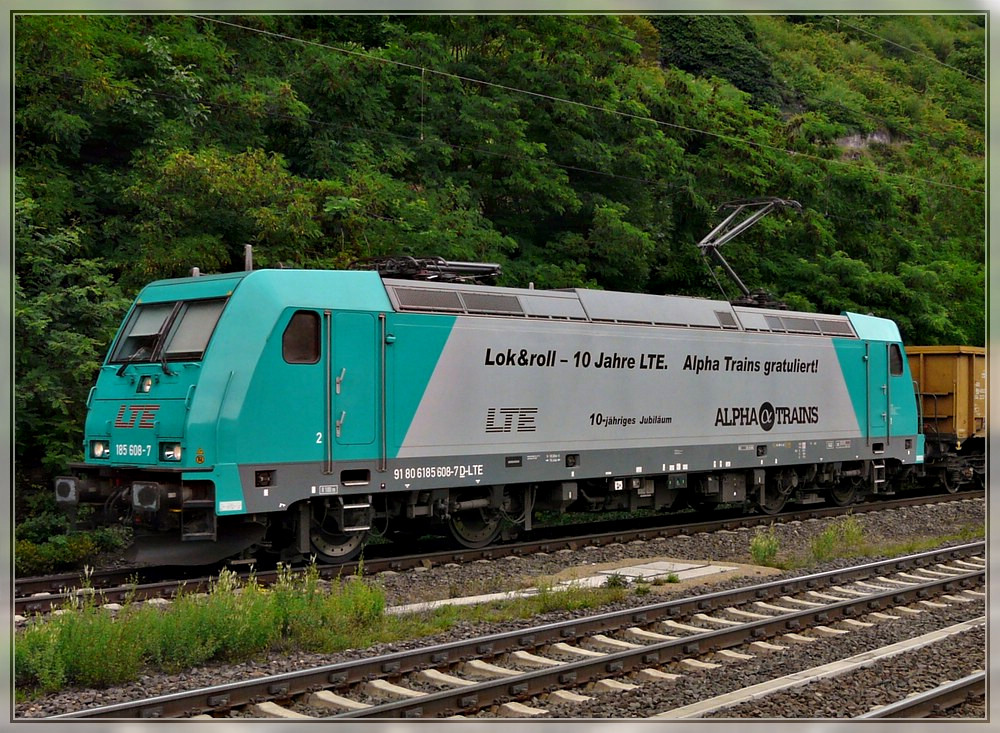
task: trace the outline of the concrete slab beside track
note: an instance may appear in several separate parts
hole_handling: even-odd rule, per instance
[[[570,580],[562,581],[551,587],[555,590],[563,590],[575,587],[604,587],[612,576],[622,576],[631,581],[640,580],[652,581],[656,579],[676,575],[679,581],[691,580],[705,576],[730,573],[739,569],[734,565],[717,565],[705,562],[684,562],[659,560],[635,565],[628,565],[618,568],[597,570],[594,574]],[[537,588],[530,588],[522,590],[502,592],[446,599],[391,607],[386,609],[386,613],[399,615],[429,611],[439,607],[453,605],[468,605],[535,596],[542,591]]]

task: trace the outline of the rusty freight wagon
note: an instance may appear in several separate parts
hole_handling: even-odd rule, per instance
[[[907,352],[911,373],[915,383],[922,430],[926,437],[925,464],[928,474],[936,474],[945,487],[953,491],[960,485],[974,482],[984,486],[985,462],[985,440],[987,432],[987,366],[985,348],[969,346],[909,346]]]

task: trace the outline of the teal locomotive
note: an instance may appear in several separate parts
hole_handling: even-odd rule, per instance
[[[136,529],[136,558],[195,564],[266,551],[285,558],[345,559],[357,555],[370,533],[447,531],[464,547],[486,546],[506,531],[530,527],[536,511],[666,510],[682,505],[735,505],[774,513],[788,501],[849,503],[866,494],[890,493],[895,479],[921,474],[924,450],[913,383],[897,326],[889,320],[852,313],[828,315],[741,306],[709,299],[583,290],[548,291],[388,277],[375,271],[262,270],[155,281],[142,290],[125,318],[89,395],[83,461],[55,481],[58,501],[71,511],[81,504],[97,505],[109,521],[126,521]]]

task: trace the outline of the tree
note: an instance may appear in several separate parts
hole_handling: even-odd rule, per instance
[[[82,257],[79,232],[73,229],[47,230],[35,224],[36,204],[24,196],[19,183],[15,182],[15,240],[17,244],[14,295],[15,462],[22,480],[34,475],[38,467],[51,471],[62,469],[68,461],[81,459],[82,432],[87,398],[106,350],[129,303],[99,260]]]

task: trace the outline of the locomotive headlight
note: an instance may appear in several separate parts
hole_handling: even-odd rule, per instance
[[[151,389],[152,383],[152,377],[148,375],[140,378],[137,391],[141,393],[149,393]]]
[[[95,440],[90,442],[91,452],[91,456],[98,459],[108,458],[110,455],[110,450],[109,441]]]
[[[169,443],[160,443],[160,452],[161,460],[166,461],[180,461],[181,459],[182,452],[180,443],[171,442]]]

